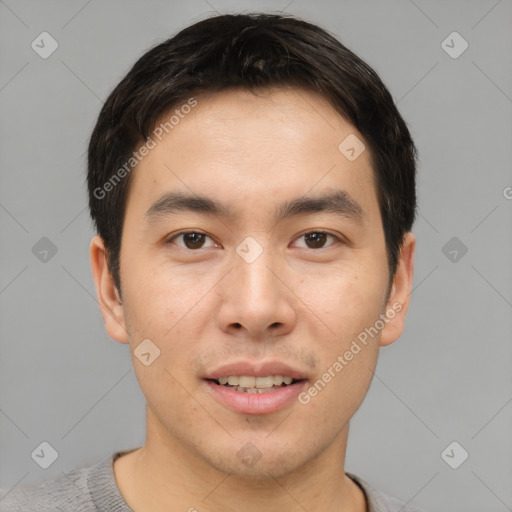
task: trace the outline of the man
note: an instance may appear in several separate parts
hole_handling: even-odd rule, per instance
[[[403,331],[413,277],[415,239],[411,231],[416,211],[414,143],[390,95],[374,71],[323,29],[292,17],[258,14],[217,16],[194,24],[142,56],[104,104],[90,141],[88,159],[89,207],[98,232],[91,242],[90,254],[97,295],[108,335],[131,348],[136,375],[147,402],[147,437],[144,446],[111,455],[91,467],[78,469],[38,487],[13,490],[0,504],[1,510],[146,511],[318,511],[369,512],[417,510],[376,490],[361,478],[344,470],[349,424],[368,391],[380,348],[397,340]]]

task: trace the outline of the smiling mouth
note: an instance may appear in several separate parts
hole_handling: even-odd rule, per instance
[[[276,391],[303,381],[305,379],[294,379],[288,376],[272,375],[262,377],[246,376],[231,376],[221,377],[218,379],[205,379],[209,381],[232,390],[244,393],[266,393]]]

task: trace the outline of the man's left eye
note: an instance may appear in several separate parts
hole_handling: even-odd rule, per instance
[[[303,245],[302,247],[314,249],[324,248],[326,243],[329,238],[335,241],[340,241],[337,237],[329,233],[318,231],[302,234],[297,240],[304,239],[306,245]]]

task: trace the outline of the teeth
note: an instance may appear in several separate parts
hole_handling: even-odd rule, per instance
[[[267,388],[256,388],[254,387],[250,388],[246,388],[240,386],[236,387],[235,386],[236,391],[250,393],[264,393],[272,391],[274,391],[280,388],[280,386],[271,387]]]
[[[255,380],[255,387],[260,389],[271,388],[274,384],[274,380],[273,376],[267,376],[265,377],[257,377]],[[239,385],[242,385],[241,381]],[[242,377],[240,380],[244,379]]]
[[[254,377],[248,376],[242,376],[238,378],[238,385],[245,388],[251,388],[255,387],[255,386],[255,382],[257,384],[258,379]],[[261,387],[259,386],[256,385],[256,387]]]
[[[248,392],[265,392],[274,388],[274,386],[280,387],[283,384],[290,385],[294,379],[288,376],[274,375],[276,376],[265,376],[261,377],[247,376],[232,376],[222,377],[218,379],[219,384],[232,386],[236,388],[242,388]]]

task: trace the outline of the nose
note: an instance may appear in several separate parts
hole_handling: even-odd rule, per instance
[[[224,280],[220,291],[221,297],[221,305],[218,311],[218,321],[220,329],[230,334],[247,338],[260,339],[270,335],[274,337],[287,334],[293,330],[297,321],[297,313],[293,302],[297,300],[291,289],[291,283],[288,283],[283,271],[279,271],[279,266],[268,250],[263,252],[255,261],[249,263],[237,255],[234,260],[234,266]]]

